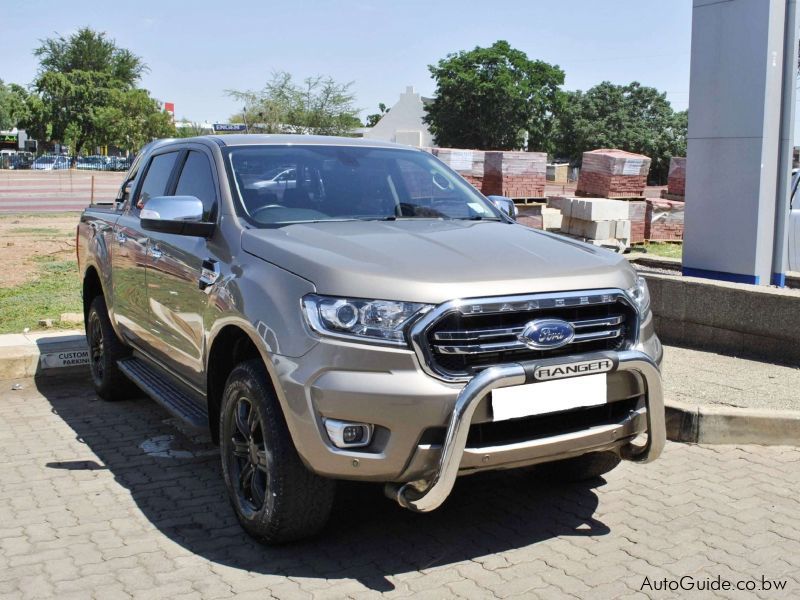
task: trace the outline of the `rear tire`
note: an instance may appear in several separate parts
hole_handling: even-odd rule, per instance
[[[110,401],[128,398],[136,394],[137,388],[120,370],[117,365],[117,361],[130,356],[130,351],[119,339],[114,331],[108,316],[106,304],[103,296],[97,296],[91,302],[86,321],[86,335],[89,352],[89,363],[92,380],[97,395],[103,399]]]
[[[537,470],[549,479],[566,482],[579,482],[594,479],[611,471],[621,462],[621,458],[614,452],[607,451],[590,453],[567,459],[538,465]]]
[[[296,451],[275,394],[268,382],[268,373],[259,359],[245,361],[235,367],[228,378],[223,395],[220,414],[220,444],[223,472],[230,499],[239,522],[248,534],[260,541],[269,544],[280,544],[310,537],[318,533],[327,523],[332,507],[335,491],[335,482],[316,475],[305,467]]]

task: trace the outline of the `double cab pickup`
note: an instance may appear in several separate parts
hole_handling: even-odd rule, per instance
[[[658,457],[666,441],[660,370],[663,349],[654,331],[647,285],[619,254],[517,224],[506,205],[486,198],[429,152],[398,145],[345,138],[304,136],[228,135],[152,142],[137,155],[112,208],[88,208],[78,226],[78,253],[92,378],[98,395],[110,401],[142,391],[193,426],[206,429],[219,446],[223,472],[233,509],[246,532],[267,543],[281,543],[319,533],[329,517],[337,479],[382,483],[388,496],[405,508],[426,513],[445,502],[457,477],[486,470],[537,466],[530,477],[596,478],[624,460],[646,463]]]

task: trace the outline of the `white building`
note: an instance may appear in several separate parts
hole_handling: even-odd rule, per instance
[[[423,106],[431,101],[431,99],[421,97],[412,86],[407,86],[405,93],[401,94],[399,99],[374,127],[364,133],[365,138],[374,139],[419,147],[434,147],[433,137],[423,119],[426,114]]]

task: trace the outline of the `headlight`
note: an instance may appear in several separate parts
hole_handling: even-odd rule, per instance
[[[404,331],[406,325],[418,315],[430,309],[431,305],[383,300],[369,300],[324,296],[309,294],[303,298],[302,302],[308,324],[317,333],[366,341],[376,341],[396,345],[403,345],[407,343]]]
[[[645,278],[637,274],[636,279],[636,284],[628,290],[628,294],[634,302],[640,313],[643,315],[650,309],[650,294]]]

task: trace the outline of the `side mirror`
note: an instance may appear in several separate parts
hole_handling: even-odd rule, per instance
[[[487,197],[493,205],[503,213],[516,220],[518,214],[518,210],[512,199],[503,196],[495,195],[491,195]]]
[[[140,214],[141,227],[146,230],[182,235],[202,237],[209,237],[215,229],[215,223],[202,221],[204,209],[202,203],[198,198],[191,196],[161,196],[148,199]]]

